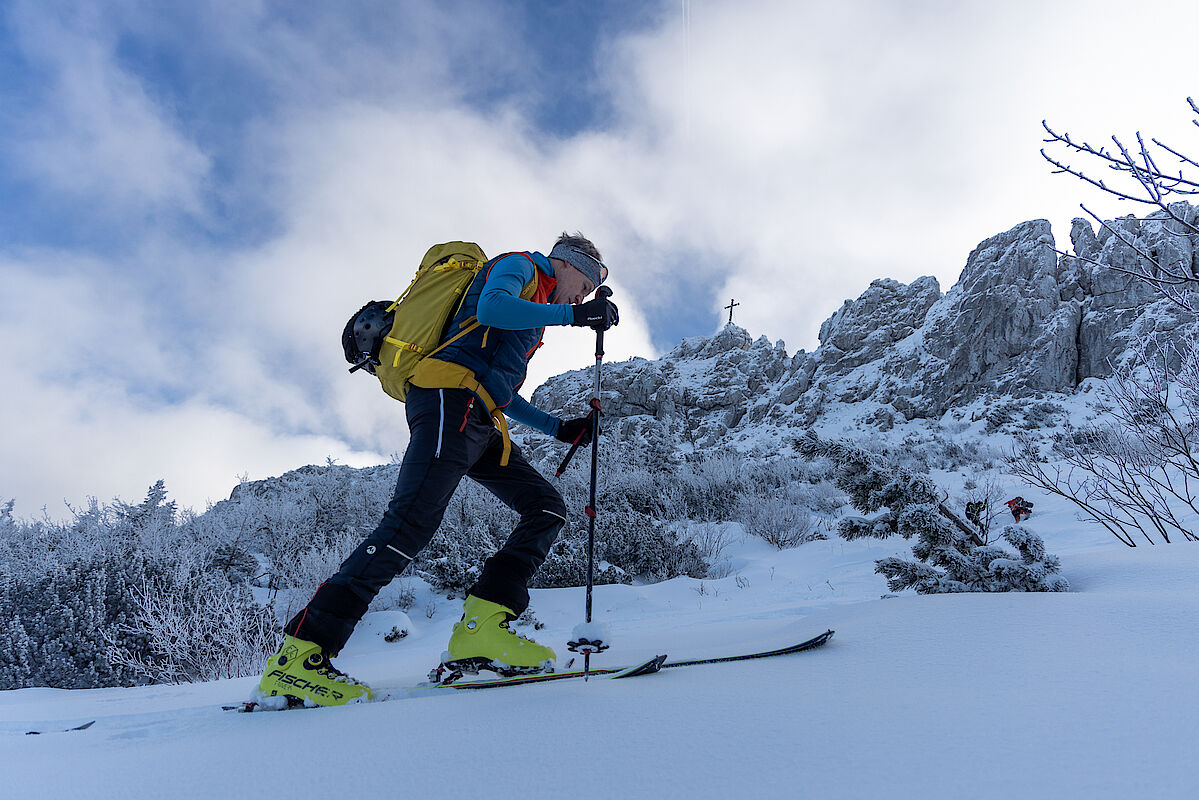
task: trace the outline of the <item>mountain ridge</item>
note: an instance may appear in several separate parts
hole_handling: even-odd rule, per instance
[[[601,392],[606,417],[619,419],[623,434],[674,438],[701,450],[751,438],[751,427],[807,428],[847,405],[858,406],[860,420],[882,431],[911,420],[935,420],[974,403],[1002,397],[1025,401],[1074,394],[1090,380],[1107,378],[1126,358],[1131,343],[1152,334],[1175,340],[1194,332],[1196,319],[1159,295],[1145,282],[1098,262],[1125,269],[1135,267],[1138,254],[1105,228],[1097,236],[1085,220],[1076,219],[1070,234],[1075,254],[1058,255],[1049,222],[1030,220],[984,240],[970,253],[958,281],[943,294],[935,277],[920,277],[907,285],[889,278],[875,279],[856,300],[847,300],[821,325],[817,350],[789,355],[782,340],[772,343],[731,323],[711,337],[690,337],[656,361],[637,359],[604,365]],[[1125,218],[1110,223],[1141,249],[1186,262],[1199,275],[1199,252],[1173,230],[1179,226],[1162,215],[1145,220]],[[565,417],[577,415],[593,391],[593,371],[585,368],[550,378],[532,394],[534,405]],[[1192,225],[1199,220],[1199,209],[1181,202],[1175,210]]]

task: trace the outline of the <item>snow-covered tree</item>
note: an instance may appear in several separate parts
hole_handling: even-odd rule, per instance
[[[915,540],[911,551],[916,560],[889,557],[876,561],[876,571],[886,577],[891,591],[913,588],[919,593],[1033,591],[1066,591],[1069,583],[1059,574],[1060,561],[1045,552],[1043,541],[1031,531],[1010,525],[1002,536],[1016,551],[984,544],[977,531],[945,505],[944,496],[929,479],[888,465],[879,456],[845,443],[826,442],[810,432],[794,445],[805,458],[828,458],[835,464],[834,481],[851,496],[854,507],[870,516],[846,516],[839,521],[838,531],[847,541],[863,537],[886,538],[896,535]]]

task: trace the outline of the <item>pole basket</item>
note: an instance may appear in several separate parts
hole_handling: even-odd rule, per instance
[[[593,641],[583,638],[579,640],[568,642],[568,651],[586,654],[598,653],[608,649],[609,645],[599,641]]]

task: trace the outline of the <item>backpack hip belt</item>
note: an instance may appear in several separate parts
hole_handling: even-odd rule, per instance
[[[511,443],[504,413],[495,404],[489,393],[479,382],[471,370],[456,363],[430,358],[426,358],[419,363],[409,379],[411,385],[428,389],[466,389],[472,392],[481,400],[488,411],[490,417],[502,436],[503,444],[500,466],[508,466],[511,449]]]

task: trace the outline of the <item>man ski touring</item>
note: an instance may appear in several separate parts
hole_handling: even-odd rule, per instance
[[[563,497],[509,442],[505,416],[565,442],[591,443],[591,417],[564,420],[535,408],[517,393],[546,326],[569,325],[606,329],[618,323],[618,309],[605,297],[586,300],[606,280],[608,272],[595,245],[580,234],[562,234],[547,256],[537,252],[508,253],[487,262],[474,278],[447,330],[466,330],[473,317],[480,325],[449,342],[419,363],[411,377],[405,404],[410,436],[393,497],[377,528],[345,559],[337,573],[322,584],[308,604],[285,625],[283,646],[268,659],[257,698],[286,697],[319,705],[336,705],[372,699],[372,689],[331,665],[378,592],[411,563],[436,532],[453,493],[463,477],[471,477],[521,516],[503,548],[486,560],[481,574],[464,599],[462,619],[453,626],[447,661],[512,673],[541,671],[556,659],[554,651],[514,632],[507,624],[529,606],[528,585],[567,520]]]

